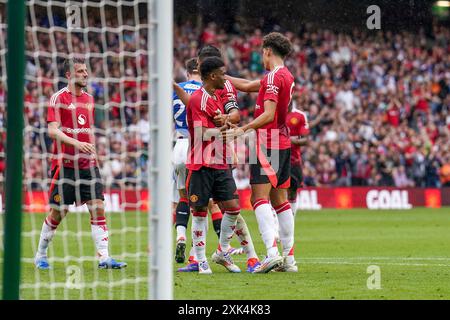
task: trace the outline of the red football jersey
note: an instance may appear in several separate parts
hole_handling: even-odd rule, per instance
[[[95,143],[93,127],[94,121],[94,98],[83,90],[79,97],[71,93],[67,87],[65,87],[52,95],[48,108],[47,118],[47,122],[59,122],[61,130],[68,136],[82,142]],[[62,162],[63,167],[76,168],[75,161],[78,161],[78,169],[87,169],[97,165],[96,160],[94,155],[83,153],[76,149],[72,146],[55,142],[53,143],[52,170]]]
[[[279,66],[265,76],[261,81],[261,85],[257,99],[254,117],[256,118],[264,112],[264,102],[267,100],[271,100],[277,103],[276,108],[275,116],[273,121],[258,129],[258,143],[267,144],[267,149],[279,149],[281,150],[290,148],[291,146],[288,129],[286,125],[286,117],[288,113],[288,107],[290,103],[294,86],[294,78],[287,68],[283,66]]]
[[[226,145],[222,142],[216,142],[214,137],[209,141],[205,141],[201,132],[195,133],[196,128],[206,127],[207,128],[216,128],[213,119],[215,117],[217,110],[224,114],[224,107],[220,100],[215,94],[212,96],[202,87],[191,95],[187,109],[187,119],[190,136],[189,154],[186,166],[188,170],[199,170],[202,166],[218,169],[227,169],[230,167],[226,162]]]
[[[229,80],[225,80],[225,85],[223,89],[219,89],[215,91],[215,96],[219,98],[224,108],[224,110],[227,114],[231,109],[235,108],[238,108],[237,101],[237,90]]]
[[[289,128],[290,136],[304,136],[309,134],[309,126],[306,114],[302,111],[299,110],[288,113],[286,121],[288,128]],[[296,165],[302,165],[301,151],[300,146],[292,144],[291,149],[291,164]]]

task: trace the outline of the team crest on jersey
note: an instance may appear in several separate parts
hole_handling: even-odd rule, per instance
[[[198,201],[198,196],[196,195],[191,195],[190,197],[190,201],[195,203],[196,202]]]
[[[61,200],[61,198],[59,194],[58,194],[56,195],[55,195],[53,199],[54,199],[55,202],[59,203]]]
[[[93,104],[91,103],[86,104],[85,106],[88,110],[92,110],[93,106]]]
[[[296,125],[298,123],[298,119],[294,118],[291,118],[291,124]]]

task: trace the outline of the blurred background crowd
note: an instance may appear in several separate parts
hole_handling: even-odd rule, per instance
[[[281,31],[292,41],[294,50],[285,63],[295,78],[296,85],[293,97],[293,108],[306,112],[311,130],[308,145],[302,148],[304,181],[305,186],[366,186],[433,187],[450,186],[450,28],[434,23],[429,32],[394,31],[372,31],[359,28],[349,31],[335,31],[305,23],[290,31],[273,24],[268,28],[263,19],[254,24],[234,23],[232,32],[213,22],[197,24],[190,20],[174,23],[174,78],[180,82],[186,80],[185,60],[196,56],[198,49],[208,43],[220,48],[226,63],[228,75],[258,80],[264,76],[261,53],[262,36],[270,30]],[[65,32],[49,32],[48,26],[64,26],[64,21],[58,19],[56,14],[51,22],[45,11],[33,13],[36,23],[43,28],[33,32],[28,27],[26,35],[25,140],[25,176],[31,189],[45,189],[42,182],[49,178],[49,157],[51,141],[46,134],[46,107],[52,94],[64,84],[61,67],[65,55],[56,53],[72,52],[87,56],[90,77],[88,91],[94,95],[96,103],[97,150],[102,175],[108,188],[138,188],[147,186],[147,150],[149,141],[148,90],[147,16],[124,10],[122,20],[129,28],[116,29],[119,23],[114,11],[105,10],[105,21],[111,31],[72,32],[69,41]],[[5,166],[4,146],[5,130],[5,83],[0,82],[0,183],[3,183]],[[239,93],[238,98],[244,124],[253,118],[256,94]],[[235,172],[239,188],[248,186],[248,165],[239,165]],[[90,14],[88,23],[91,28],[102,28],[100,15]],[[1,74],[6,74],[4,59],[2,55]],[[5,45],[3,36],[0,45]]]
[[[308,145],[302,148],[305,186],[358,186],[439,187],[450,183],[450,29],[436,25],[431,37],[421,33],[364,32],[356,30],[350,33],[338,33],[305,25],[297,32],[285,32],[293,44],[294,50],[285,63],[295,78],[296,86],[293,97],[293,107],[307,113],[311,132]],[[184,61],[195,55],[199,47],[205,44],[213,44],[221,49],[230,75],[250,79],[261,79],[264,74],[261,57],[262,30],[257,28],[233,34],[227,33],[214,23],[210,23],[202,30],[198,31],[188,22],[175,28],[175,75],[178,82],[185,79]],[[252,119],[257,94],[239,93],[239,101],[244,123]],[[248,167],[240,165],[236,174],[241,180],[248,176]]]

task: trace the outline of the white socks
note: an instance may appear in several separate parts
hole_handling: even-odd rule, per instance
[[[251,236],[245,221],[241,214],[240,213],[237,217],[236,226],[235,232],[240,241],[240,245],[243,247],[248,259],[254,258],[258,258],[258,257],[255,251]]]
[[[277,213],[280,229],[280,238],[283,248],[283,256],[293,256],[294,252],[293,248],[294,244],[294,216],[291,208],[289,203],[286,202],[281,205],[274,208]]]
[[[291,206],[292,211],[295,219],[296,215],[297,207],[297,199],[293,200],[289,200],[289,202]]]
[[[206,246],[207,219],[207,212],[194,212],[192,219],[192,237],[195,256],[198,262],[206,261],[206,256],[205,252]]]
[[[180,242],[186,242],[186,227],[182,226],[183,225],[178,225],[176,228],[176,235],[177,233],[176,239],[177,243]]]
[[[253,206],[258,224],[259,230],[262,238],[267,250],[267,256],[271,257],[279,255],[279,254],[275,238],[274,221],[272,212],[272,208],[268,201],[264,199],[259,199],[254,202]]]
[[[97,252],[97,256],[99,257],[100,262],[107,259],[109,256],[108,245],[109,241],[108,230],[106,223],[106,218],[103,216],[95,218],[91,218],[91,227],[92,237],[94,241]]]
[[[222,252],[228,252],[230,245],[231,240],[235,231],[236,225],[236,221],[240,212],[240,208],[231,208],[225,210],[222,218],[220,236],[220,247],[219,247]]]
[[[54,235],[59,224],[60,223],[56,221],[49,216],[47,216],[43,224],[41,231],[40,238],[38,246],[38,250],[36,256],[37,257],[46,257],[47,255],[47,251],[49,243],[51,242]]]

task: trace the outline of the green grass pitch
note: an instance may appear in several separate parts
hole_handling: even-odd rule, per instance
[[[195,273],[177,273],[176,269],[184,265],[174,263],[174,299],[251,299],[450,299],[450,249],[450,229],[449,208],[438,209],[427,209],[372,211],[362,209],[344,210],[298,211],[296,219],[296,257],[299,268],[299,273],[239,274],[230,274],[221,266],[211,263],[213,274],[208,276]],[[37,272],[32,264],[33,242],[37,242],[44,215],[24,215],[23,229],[26,233],[23,238],[22,253],[23,261],[21,299],[145,299],[147,294],[146,278],[147,274],[147,215],[135,213],[109,215],[111,250],[114,256],[123,257],[128,263],[126,270],[98,270],[93,258],[94,248],[90,235],[89,216],[85,214],[70,214],[58,230],[51,247],[50,256],[60,258],[53,262],[53,272]],[[243,212],[249,226],[258,254],[262,256],[265,252],[258,230],[253,212]],[[369,289],[367,285],[373,275],[367,271],[369,266],[377,266],[380,271],[380,289]],[[207,253],[209,258],[217,245],[217,238],[210,223],[207,242]],[[81,277],[82,289],[70,287],[71,280],[77,269]],[[245,271],[245,256],[234,256],[237,264]],[[64,261],[64,252],[71,254]],[[238,247],[238,242],[234,239],[232,245]],[[37,280],[42,286],[35,287]],[[80,261],[79,256],[87,258]]]

